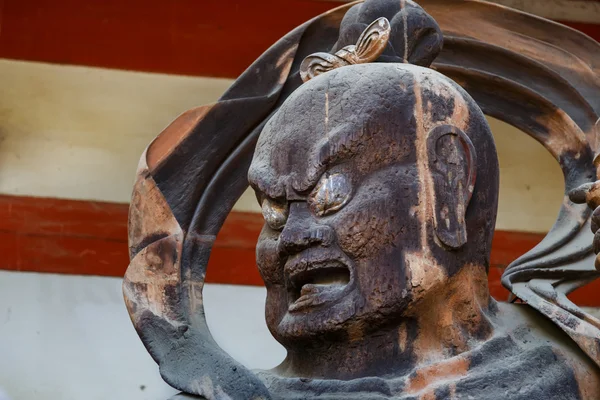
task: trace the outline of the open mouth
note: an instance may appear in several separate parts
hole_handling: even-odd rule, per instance
[[[337,300],[344,295],[347,288],[351,280],[351,272],[347,265],[337,260],[332,260],[321,262],[296,264],[294,267],[288,269],[289,292],[291,303],[288,309],[290,312],[303,310],[310,307],[314,307]]]

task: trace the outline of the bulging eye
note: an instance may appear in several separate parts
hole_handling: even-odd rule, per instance
[[[271,228],[275,230],[281,230],[284,226],[287,221],[288,215],[288,208],[287,204],[278,203],[267,198],[265,198],[262,202],[261,206],[264,219]]]
[[[318,216],[326,215],[342,208],[347,203],[350,198],[352,190],[350,181],[342,174],[337,173],[332,175],[327,174],[323,176],[308,198],[309,208]]]

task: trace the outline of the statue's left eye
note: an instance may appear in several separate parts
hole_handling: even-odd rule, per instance
[[[342,208],[347,203],[350,198],[352,190],[350,180],[340,173],[332,174],[326,174],[321,177],[319,182],[308,198],[309,208],[318,216],[323,216],[338,210]]]
[[[287,204],[282,204],[269,199],[265,197],[262,202],[261,206],[264,219],[271,228],[275,230],[281,230],[284,226],[287,221],[288,215],[288,208]]]

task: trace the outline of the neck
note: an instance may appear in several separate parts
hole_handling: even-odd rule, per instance
[[[470,350],[473,346],[490,337],[493,330],[489,319],[495,306],[494,301],[490,298],[487,283],[487,275],[483,267],[466,266],[441,288],[437,288],[428,296],[409,310],[409,316],[401,319],[399,323],[364,336],[359,340],[351,341],[329,342],[326,347],[307,347],[289,350],[287,358],[276,370],[280,375],[313,378],[349,380],[368,376],[397,377],[405,375],[416,368],[429,364],[446,360]]]
[[[418,332],[415,339],[410,346],[417,366],[447,359],[468,351],[493,335],[493,327],[490,320],[495,312],[496,304],[489,294],[487,274],[483,266],[465,265],[457,274],[450,278],[442,290],[433,292],[427,297],[410,312],[416,322]]]

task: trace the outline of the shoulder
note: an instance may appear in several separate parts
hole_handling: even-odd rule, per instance
[[[534,309],[524,304],[505,304],[499,304],[498,315],[500,324],[505,330],[504,334],[514,343],[519,352],[512,361],[520,360],[515,364],[523,366],[522,372],[531,376],[539,375],[539,379],[561,381],[563,386],[571,386],[579,392],[582,399],[600,399],[600,369],[578,346],[566,333]]]

